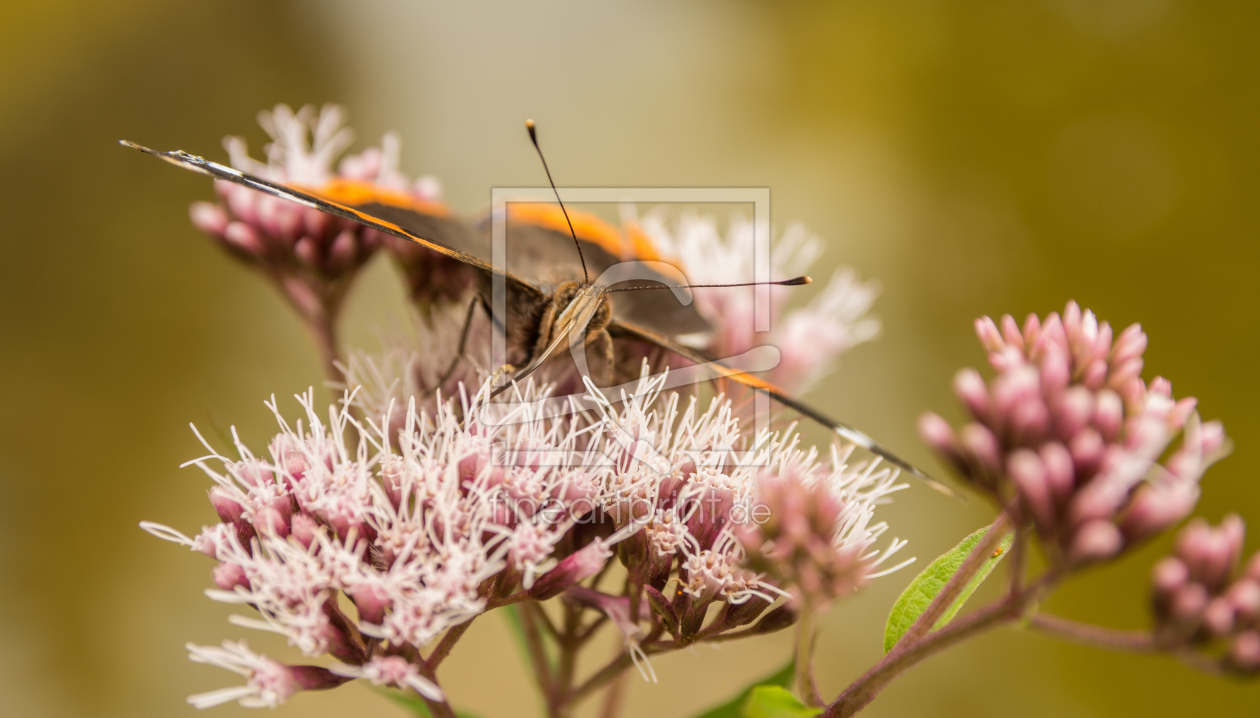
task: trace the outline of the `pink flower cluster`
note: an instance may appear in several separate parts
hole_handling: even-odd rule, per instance
[[[418,299],[458,299],[475,279],[472,269],[418,245],[384,235],[363,225],[221,180],[215,184],[221,203],[196,202],[189,210],[194,224],[232,253],[269,276],[308,321],[336,314],[352,279],[381,245],[386,243],[402,266],[414,296]],[[284,104],[259,114],[259,122],[273,140],[264,149],[268,161],[261,162],[249,157],[245,141],[237,136],[224,139],[232,167],[275,182],[298,186],[322,195],[336,182],[355,182],[410,200],[441,213],[439,183],[429,176],[411,183],[398,167],[399,141],[394,133],[385,134],[380,148],[373,147],[337,161],[354,139],[342,108],[329,104],[318,110],[309,104],[295,113]]]
[[[1190,645],[1208,652],[1224,644],[1224,651],[1219,660],[1223,669],[1247,675],[1260,674],[1260,553],[1254,554],[1243,568],[1241,562],[1245,525],[1239,516],[1230,514],[1215,529],[1200,518],[1192,522],[1177,536],[1174,554],[1157,563],[1152,573],[1153,601],[1156,620],[1156,640],[1164,649]]]
[[[743,524],[736,533],[747,553],[749,567],[775,579],[779,585],[793,588],[796,600],[807,598],[814,606],[854,592],[870,579],[896,570],[914,561],[910,559],[878,574],[875,570],[906,543],[894,541],[886,550],[869,555],[872,544],[888,527],[882,523],[872,525],[874,499],[906,486],[894,484],[897,475],[885,468],[877,471],[878,462],[859,467],[856,472],[822,472],[815,466],[813,453],[795,457],[795,462],[774,465],[760,472],[756,487],[757,505],[766,520]],[[832,466],[843,466],[847,457],[833,456]]]
[[[258,617],[234,616],[237,625],[280,633],[306,656],[330,655],[339,662],[328,683],[360,677],[440,695],[420,650],[449,630],[498,605],[559,596],[612,617],[632,655],[654,621],[663,621],[682,644],[762,620],[750,632],[768,632],[792,623],[791,610],[763,612],[793,585],[827,598],[852,591],[905,542],[894,541],[885,552],[871,548],[888,526],[872,522],[873,508],[899,487],[890,469],[847,464],[848,453],[834,452],[829,466],[798,446],[796,435],[764,432],[746,441],[729,401],[714,400],[701,412],[694,397],[683,411],[678,393],[661,393],[664,378],[645,375],[620,409],[590,386],[596,411],[580,412],[570,398],[568,410],[555,418],[556,401],[527,386],[512,404],[439,403],[433,415],[411,404],[400,426],[388,413],[364,426],[343,406],[321,422],[310,394],[300,397],[306,418],[291,426],[270,402],[281,428],[262,458],[237,441],[238,461],[215,452],[194,462],[215,481],[209,497],[220,519],[192,538],[164,525],[145,523],[146,530],[216,559],[210,598],[252,608]],[[206,695],[272,705],[315,680],[294,678],[299,668],[256,657],[237,661],[250,682],[242,689]],[[601,573],[615,553],[637,587],[634,597],[610,595],[578,584]],[[821,584],[811,573],[777,571],[794,541],[809,543],[812,560],[829,572]],[[752,506],[760,497],[770,510],[809,514],[804,528],[792,517],[775,516],[762,542],[742,542],[736,533],[770,517]],[[825,518],[807,504],[775,498],[781,472],[804,497],[826,496]],[[713,606],[723,606],[720,620],[704,625]],[[768,560],[753,559],[765,542]]]
[[[1159,377],[1147,384],[1140,378],[1147,339],[1136,323],[1114,337],[1111,327],[1074,303],[1042,320],[1031,314],[1021,328],[1011,316],[1003,316],[1000,326],[988,317],[976,321],[976,330],[997,376],[988,383],[973,369],[958,373],[953,387],[972,419],[957,432],[942,418],[929,412],[919,420],[923,438],[965,478],[1005,506],[1012,504],[1022,519],[1032,523],[1056,562],[1072,564],[1107,559],[1185,519],[1198,501],[1200,476],[1225,448],[1226,438],[1219,422],[1200,423],[1193,398],[1174,400],[1170,382]],[[1181,444],[1161,460],[1180,433]]]
[[[684,643],[752,621],[779,596],[793,597],[805,590],[822,600],[854,590],[905,543],[893,540],[886,550],[871,549],[888,527],[872,520],[874,507],[905,485],[896,483],[897,472],[870,463],[848,464],[849,452],[834,449],[829,462],[821,462],[816,449],[801,449],[796,433],[763,431],[747,440],[741,437],[741,425],[729,402],[713,400],[703,413],[694,397],[682,409],[678,393],[657,394],[664,377],[646,378],[622,410],[603,404],[602,452],[618,470],[605,475],[600,489],[601,507],[620,527],[640,522],[644,529],[620,544],[619,554],[630,571],[661,596],[652,606],[671,628],[677,640]],[[853,579],[840,590],[792,571],[783,571],[783,554],[793,552],[793,541],[809,542],[822,567]],[[779,476],[790,476],[794,486],[804,485],[812,497],[826,495],[828,520],[812,521],[807,518],[814,509],[799,502],[781,501]],[[727,603],[722,619],[700,628],[712,604]],[[664,589],[676,566],[678,590],[666,601]],[[767,615],[761,621],[778,622],[779,616]],[[783,527],[800,529],[786,536]]]
[[[557,563],[557,543],[562,553],[579,553],[567,531],[578,517],[573,511],[590,511],[593,486],[583,453],[575,447],[580,435],[566,422],[546,422],[517,411],[502,417],[493,429],[474,423],[464,427],[447,404],[434,416],[412,410],[393,443],[385,438],[379,426],[359,425],[345,408],[332,410],[327,425],[318,418],[311,395],[300,397],[307,419],[291,427],[271,404],[282,429],[261,459],[238,441],[235,448],[244,459],[234,460],[215,453],[194,462],[216,481],[209,495],[220,520],[192,538],[158,523],[142,525],[157,536],[184,544],[215,559],[213,600],[253,607],[260,618],[234,617],[236,624],[279,633],[309,657],[327,653],[348,666],[362,666],[374,657],[402,656],[411,661],[425,644],[449,628],[469,620],[506,594],[492,590],[487,582],[496,577],[508,592],[519,583],[527,589]],[[358,615],[346,616],[336,598],[342,593],[352,601]],[[588,508],[574,509],[584,499]]]

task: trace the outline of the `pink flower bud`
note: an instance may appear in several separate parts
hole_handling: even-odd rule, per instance
[[[794,624],[798,618],[798,610],[793,606],[792,602],[788,602],[766,613],[749,631],[758,634],[766,634],[776,632]]]
[[[1079,304],[1073,300],[1069,300],[1066,306],[1062,316],[1064,331],[1068,341],[1074,342],[1078,341],[1081,332],[1082,314]]]
[[[535,580],[529,591],[530,595],[537,600],[546,600],[560,594],[570,587],[598,573],[613,554],[600,538],[596,538],[590,544],[560,561],[555,567]]]
[[[1086,428],[1072,438],[1069,444],[1069,448],[1073,461],[1078,483],[1083,483],[1095,475],[1101,466],[1106,450],[1106,446],[1101,436],[1094,429]]]
[[[1085,524],[1076,531],[1072,539],[1069,551],[1069,558],[1074,563],[1084,563],[1102,560],[1116,556],[1123,546],[1123,539],[1119,530],[1113,523],[1103,520],[1095,520]]]
[[[341,273],[353,267],[358,254],[357,240],[354,231],[347,229],[339,234],[334,240],[328,253],[327,260],[327,269],[333,273]]]
[[[1210,601],[1204,612],[1203,625],[1212,635],[1219,637],[1229,635],[1234,629],[1234,613],[1229,601],[1224,598],[1217,598]]]
[[[190,208],[190,217],[194,225],[203,232],[216,236],[222,236],[226,230],[229,220],[227,213],[217,204],[206,202],[194,202]]]
[[[1144,364],[1142,358],[1134,358],[1120,364],[1113,364],[1107,382],[1107,386],[1123,394],[1133,382],[1140,381],[1140,377]]]
[[[1128,490],[1126,484],[1100,477],[1078,490],[1071,499],[1069,506],[1069,516],[1072,524],[1080,524],[1096,519],[1111,520],[1124,503],[1128,495]]]
[[[269,507],[264,507],[255,513],[251,522],[259,533],[266,535],[273,535],[283,538],[288,536],[290,532],[289,523],[279,510]]]
[[[1176,402],[1174,407],[1169,416],[1169,425],[1175,430],[1182,428],[1188,419],[1194,412],[1197,405],[1197,399],[1194,397],[1186,397]]]
[[[1015,347],[1021,351],[1024,351],[1024,340],[1016,320],[1008,314],[1001,317],[1002,336],[1007,344]]]
[[[1034,368],[1026,365],[1014,368],[998,377],[994,383],[993,390],[993,406],[999,416],[1009,415],[1015,411],[1019,405],[1029,401],[1041,401],[1039,372]]]
[[[1029,356],[1035,361],[1039,360],[1049,352],[1057,350],[1070,355],[1067,339],[1061,319],[1057,313],[1051,313],[1043,324],[1038,342]]]
[[[1017,442],[1025,444],[1035,444],[1040,442],[1048,432],[1050,423],[1049,409],[1040,398],[1030,398],[1015,406],[1009,417],[1011,429]]]
[[[960,370],[956,375],[954,381],[954,390],[959,399],[966,405],[973,417],[979,420],[985,419],[988,415],[990,401],[987,387],[983,379],[978,372],[969,368]]]
[[[1199,492],[1197,485],[1186,483],[1173,485],[1148,485],[1140,488],[1130,503],[1121,524],[1125,534],[1131,543],[1141,542],[1171,528],[1188,516],[1197,503]]]
[[[229,491],[221,486],[216,486],[209,491],[210,500],[222,522],[229,523],[239,520],[243,514],[244,509],[242,505],[230,497]]]
[[[1228,547],[1230,572],[1232,573],[1236,569],[1241,556],[1245,534],[1245,523],[1241,517],[1234,512],[1225,516],[1220,523],[1219,529],[1224,541]]]
[[[393,605],[393,601],[382,587],[373,585],[367,585],[354,589],[350,594],[357,609],[361,620],[372,625],[382,625],[386,612]]]
[[[298,218],[300,221],[300,233],[314,237],[321,237],[328,233],[331,224],[335,221],[332,215],[318,211],[303,211]]]
[[[937,453],[952,460],[956,460],[958,455],[955,435],[951,426],[940,416],[931,412],[926,412],[919,417],[918,427],[921,438]]]
[[[320,253],[316,243],[311,237],[305,236],[299,239],[294,247],[294,255],[304,264],[312,268],[320,266]]]
[[[1228,656],[1230,663],[1238,670],[1251,673],[1260,670],[1260,632],[1252,630],[1240,633],[1231,644]]]
[[[1030,349],[1037,343],[1040,338],[1042,329],[1039,317],[1034,313],[1029,313],[1026,317],[1022,332],[1024,339],[1024,345],[1026,349]]]
[[[334,688],[352,680],[350,677],[340,676],[322,667],[307,665],[287,666],[294,683],[304,690],[322,690]]]
[[[1135,323],[1123,330],[1117,339],[1112,350],[1111,359],[1113,364],[1123,364],[1132,360],[1141,358],[1147,346],[1147,338],[1141,329],[1141,325]]]
[[[1025,356],[1016,347],[1010,346],[1006,346],[1002,351],[990,353],[988,357],[990,364],[995,370],[1001,374],[1005,374],[1027,365]]]
[[[1256,552],[1248,562],[1244,572],[1247,577],[1253,580],[1260,582],[1260,552]]]
[[[990,352],[999,352],[1004,348],[1005,344],[999,331],[995,323],[991,318],[986,316],[975,320],[974,326],[978,337],[983,346]]]
[[[960,439],[961,445],[970,455],[976,459],[984,471],[991,475],[996,475],[1000,473],[1002,463],[1001,450],[997,439],[987,427],[977,423],[969,423],[963,427]]]
[[[1182,561],[1174,557],[1169,556],[1162,559],[1155,565],[1152,571],[1152,582],[1155,593],[1159,596],[1171,596],[1187,583],[1189,576],[1188,570]]]
[[[1023,504],[1043,534],[1049,534],[1054,524],[1056,513],[1049,486],[1046,480],[1044,467],[1038,455],[1028,449],[1020,449],[1009,457],[1007,464],[1009,474],[1017,486]]]
[[[232,222],[227,225],[222,236],[228,248],[247,256],[258,257],[262,256],[264,252],[264,244],[252,227],[241,222]]]
[[[1057,349],[1047,351],[1040,367],[1042,392],[1045,397],[1052,397],[1058,395],[1067,388],[1071,378],[1071,370],[1069,360],[1066,354]]]
[[[1171,607],[1173,618],[1179,623],[1185,626],[1197,626],[1209,601],[1209,596],[1207,590],[1201,583],[1189,583],[1184,586],[1174,595]]]
[[[249,590],[251,586],[243,568],[239,565],[232,563],[221,563],[212,571],[213,581],[217,587],[225,591],[232,591],[238,586]]]
[[[1040,459],[1051,501],[1056,508],[1065,504],[1072,494],[1075,488],[1075,481],[1073,463],[1069,452],[1060,442],[1048,442],[1041,447],[1038,455]]]
[[[298,514],[292,518],[290,529],[292,537],[301,543],[304,547],[309,548],[314,541],[319,529],[320,524],[317,520],[306,514]]]
[[[1108,367],[1106,361],[1102,359],[1098,359],[1089,363],[1085,368],[1082,380],[1082,383],[1088,388],[1096,391],[1102,388],[1106,383]]]
[[[1237,616],[1240,623],[1249,624],[1260,618],[1260,583],[1250,579],[1244,578],[1234,583],[1228,591],[1227,596],[1231,607]]]
[[[1123,425],[1124,413],[1123,403],[1119,395],[1109,390],[1102,390],[1096,396],[1096,405],[1093,420],[1093,424],[1105,441],[1110,442],[1115,441],[1119,435]]]

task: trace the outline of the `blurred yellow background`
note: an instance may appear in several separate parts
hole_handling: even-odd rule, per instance
[[[262,281],[237,267],[190,226],[187,204],[211,197],[210,183],[118,148],[120,138],[222,158],[220,136],[240,133],[262,147],[254,113],[276,103],[345,103],[362,145],[395,128],[403,137],[403,170],[438,175],[457,209],[483,209],[493,186],[536,186],[543,179],[520,125],[527,115],[538,120],[559,183],[582,186],[770,186],[776,227],[800,220],[830,244],[817,276],[844,262],[883,282],[881,340],[859,348],[808,398],[938,471],[913,431],[916,415],[928,407],[958,417],[948,384],[956,368],[984,362],[970,325],[981,314],[1058,311],[1072,297],[1120,327],[1140,320],[1151,338],[1146,378],[1162,373],[1236,439],[1236,454],[1208,474],[1199,513],[1214,521],[1233,509],[1260,527],[1260,382],[1257,371],[1260,250],[1260,4],[1166,0],[925,0],[814,2],[493,3],[445,8],[398,0],[259,2],[255,0],[9,0],[0,7],[0,267],[0,376],[8,377],[0,416],[0,713],[9,716],[187,716],[184,696],[234,683],[231,674],[187,662],[182,645],[247,635],[224,621],[230,610],[203,597],[210,562],[143,534],[136,523],[151,518],[191,531],[213,519],[201,473],[177,466],[200,452],[186,425],[237,424],[248,438],[268,434],[267,396],[287,397],[321,381],[317,360],[296,319]],[[1111,655],[1005,630],[923,664],[891,687],[864,716],[1253,716],[1260,712],[1260,687],[1200,676],[1166,658]],[[782,664],[791,648],[784,635],[657,659],[658,686],[631,681],[628,715],[689,716]],[[502,620],[482,619],[442,670],[455,704],[490,718],[531,714],[537,705]],[[884,612],[913,573],[887,577],[829,613],[820,646],[823,693],[832,695],[878,657]],[[1073,583],[1050,601],[1049,610],[1118,627],[1144,626],[1147,571],[1167,541]],[[916,487],[883,515],[923,561],[990,519],[978,501],[964,507]],[[362,282],[346,317],[349,341],[368,347],[404,306],[390,267],[377,261]],[[358,685],[294,698],[277,715],[402,715]],[[251,645],[293,657],[273,641],[250,635]]]

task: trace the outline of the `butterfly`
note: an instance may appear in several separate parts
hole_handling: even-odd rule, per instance
[[[182,168],[227,181],[370,227],[383,233],[416,244],[478,270],[487,286],[498,281],[506,288],[506,316],[497,316],[482,292],[469,307],[464,336],[477,306],[481,306],[507,341],[510,361],[491,375],[492,398],[512,385],[497,382],[509,373],[516,382],[535,372],[567,342],[576,361],[584,362],[588,347],[594,349],[595,367],[589,373],[610,383],[616,363],[613,339],[626,339],[653,345],[770,397],[904,470],[947,496],[962,496],[848,424],[836,421],[728,361],[714,361],[678,339],[712,328],[689,301],[690,288],[748,286],[755,284],[689,285],[680,271],[655,257],[649,243],[626,239],[596,218],[577,214],[577,225],[561,201],[558,212],[546,205],[512,204],[506,210],[506,266],[494,264],[485,220],[480,227],[452,215],[445,207],[360,181],[336,178],[317,188],[273,182],[182,151],[157,151],[123,139],[119,144],[157,157]],[[537,140],[533,122],[525,123],[554,191],[555,186]],[[768,283],[791,286],[811,283],[807,276]],[[639,280],[635,287],[610,286],[628,280]],[[575,244],[578,262],[556,258],[572,257]],[[622,265],[632,265],[632,272],[617,272]],[[611,298],[623,292],[633,299]],[[601,281],[591,281],[592,271]]]

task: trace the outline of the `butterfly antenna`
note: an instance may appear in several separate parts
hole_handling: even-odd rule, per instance
[[[570,229],[582,266],[584,277],[584,284],[589,284],[589,277],[580,242],[578,240],[570,218],[563,204],[537,139],[535,122],[531,119],[527,119],[525,123],[528,133],[541,161],[550,184]]]
[[[791,279],[761,282],[750,282],[726,284],[705,284],[669,285],[657,284],[659,285],[638,286],[608,289],[607,292],[633,291],[639,290],[672,289],[717,288],[773,285],[782,286],[797,286],[811,284],[813,280],[808,276],[800,276]]]

